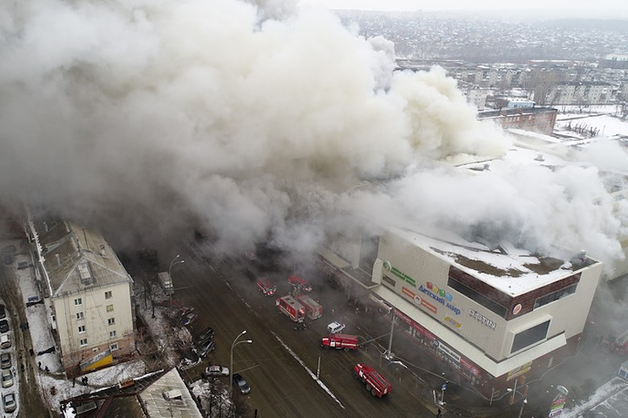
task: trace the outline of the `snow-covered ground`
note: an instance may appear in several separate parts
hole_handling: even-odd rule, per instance
[[[628,137],[628,121],[624,121],[617,117],[606,115],[565,114],[561,114],[557,116],[556,131],[567,134],[589,133],[593,132],[598,134],[592,136],[602,136],[611,137],[623,135]]]
[[[560,418],[581,418],[589,416],[600,418],[625,418],[628,414],[628,382],[620,377],[616,377],[599,388],[589,400],[568,410],[564,410]]]

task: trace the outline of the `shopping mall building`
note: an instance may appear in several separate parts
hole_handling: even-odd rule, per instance
[[[336,278],[346,288],[376,298],[391,307],[396,317],[396,330],[401,326],[421,350],[425,350],[486,396],[497,396],[507,388],[544,373],[576,351],[602,270],[602,264],[581,252],[571,254],[563,259],[536,256],[506,243],[495,245],[468,241],[460,237],[441,234],[428,234],[388,227],[377,240],[347,240],[341,245],[318,249],[319,269]]]

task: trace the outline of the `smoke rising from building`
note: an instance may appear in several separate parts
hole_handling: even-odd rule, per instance
[[[394,72],[394,45],[381,38],[365,40],[346,28],[327,10],[293,7],[293,2],[267,1],[255,4],[232,0],[70,2],[53,0],[14,3],[0,11],[0,197],[6,206],[20,203],[118,231],[130,240],[134,234],[154,236],[197,225],[216,237],[216,250],[240,251],[270,236],[283,247],[306,253],[324,238],[325,230],[347,227],[366,216],[380,223],[438,225],[463,231],[479,226],[542,251],[557,243],[569,248],[587,248],[592,255],[607,261],[622,255],[617,236],[622,226],[595,167],[555,169],[507,165],[470,177],[450,165],[470,158],[502,156],[511,143],[500,131],[475,119],[475,111],[441,69],[418,73]],[[372,187],[356,187],[365,179],[385,180]]]

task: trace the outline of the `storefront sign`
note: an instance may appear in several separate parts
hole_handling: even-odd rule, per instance
[[[508,372],[507,377],[507,381],[511,380],[526,373],[531,370],[532,361],[531,361],[519,367]]]
[[[461,312],[459,308],[458,308],[450,302],[453,298],[449,293],[428,282],[427,284],[427,288],[422,285],[421,284],[418,290],[437,302],[449,309],[456,315],[460,315]]]
[[[391,272],[402,280],[408,283],[412,286],[416,288],[416,283],[415,279],[414,279],[402,272],[396,268],[391,266],[390,270]]]
[[[494,330],[496,329],[496,323],[473,309],[469,309],[469,315],[474,318],[480,322],[484,325]]]
[[[442,352],[451,358],[457,363],[459,363],[461,358],[460,355],[459,355],[450,349],[439,341],[438,344],[438,350]]]
[[[433,313],[437,313],[437,308],[431,304],[411,290],[404,286],[402,289],[402,293],[408,297],[417,305],[424,308],[429,311]]]
[[[480,371],[478,367],[467,361],[462,357],[461,356],[460,363],[464,368],[468,369],[471,373],[477,377],[481,376],[480,375]]]
[[[445,320],[448,324],[449,325],[457,329],[460,328],[461,328],[462,324],[461,324],[448,315],[446,318],[445,316]]]

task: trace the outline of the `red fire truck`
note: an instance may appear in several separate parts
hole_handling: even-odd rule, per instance
[[[367,390],[374,396],[381,397],[384,395],[391,393],[392,385],[383,378],[378,372],[368,365],[358,363],[354,366],[353,375],[362,381],[365,385]]]
[[[276,286],[269,281],[266,277],[261,277],[257,279],[257,285],[258,289],[263,295],[268,296],[272,296],[275,294],[276,290]]]
[[[323,337],[321,342],[321,346],[326,349],[332,348],[339,349],[344,349],[345,351],[354,350],[358,349],[358,337],[354,335],[342,334],[332,334],[327,337]]]
[[[295,287],[302,289],[302,291],[306,292],[310,292],[312,291],[312,287],[310,283],[306,280],[305,279],[295,275],[292,275],[288,277],[288,283]]]
[[[312,320],[319,319],[322,315],[322,306],[315,301],[314,299],[307,295],[299,295],[295,298],[305,307],[307,316]]]
[[[276,306],[279,310],[281,312],[288,316],[292,321],[300,323],[304,321],[305,315],[305,308],[296,300],[291,296],[285,296],[277,299],[276,302]]]

